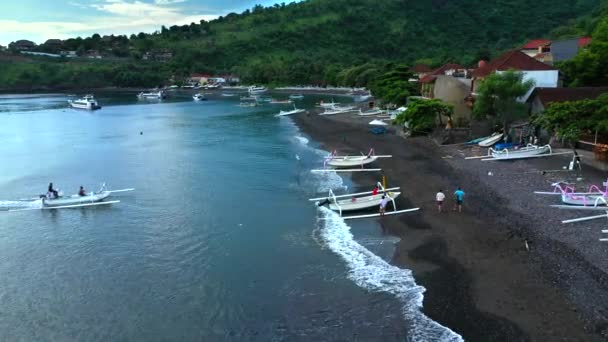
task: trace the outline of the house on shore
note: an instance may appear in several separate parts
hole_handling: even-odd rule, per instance
[[[530,41],[520,48],[520,51],[531,57],[536,59],[541,62],[552,65],[555,62],[569,60],[575,57],[579,51],[591,43],[591,37],[577,37],[579,38],[557,40],[539,39]]]
[[[539,88],[536,87],[528,99],[527,102],[530,107],[530,114],[537,114],[541,113],[552,103],[557,103],[569,101],[577,101],[589,99],[595,99],[604,94],[608,93],[608,87],[588,87],[566,88]]]
[[[535,85],[532,90],[521,98],[521,102],[525,102],[534,89],[538,87],[549,88],[555,88],[560,85],[559,70],[547,64],[541,62],[518,50],[512,50],[496,58],[489,62],[480,62],[479,67],[472,72],[470,105],[472,105],[475,96],[478,92],[479,86],[486,77],[494,73],[499,73],[511,70],[522,72],[524,81],[533,80]]]
[[[454,120],[459,125],[463,124],[471,119],[471,109],[467,104],[465,99],[470,93],[471,84],[470,71],[466,68],[458,64],[447,64],[430,72],[420,79],[421,92],[422,98],[433,99],[439,99],[446,103],[451,104],[454,108]]]
[[[425,64],[417,64],[409,70],[416,76],[417,80],[419,80],[423,78],[427,75],[433,72],[433,69],[429,66]]]
[[[191,85],[202,85],[208,83],[210,78],[211,78],[211,75],[199,73],[193,73],[187,78],[186,83],[190,84]]]

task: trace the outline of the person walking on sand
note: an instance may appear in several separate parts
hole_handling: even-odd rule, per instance
[[[458,207],[458,211],[461,212],[462,210],[462,206],[465,194],[465,193],[459,186],[454,193],[454,194],[456,201],[456,202],[453,209],[454,211],[456,210],[456,206]]]
[[[437,192],[436,197],[438,212],[441,213],[442,211],[442,209],[443,203],[445,199],[445,195],[441,189],[440,189],[438,193]]]

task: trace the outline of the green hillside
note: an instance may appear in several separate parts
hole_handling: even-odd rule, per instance
[[[172,75],[179,77],[195,72],[239,74],[244,81],[281,84],[322,84],[339,82],[338,75],[344,69],[370,63],[386,71],[386,63],[410,64],[421,59],[436,64],[448,61],[472,64],[482,57],[488,57],[521,44],[530,39],[547,36],[552,31],[556,37],[592,30],[606,0],[574,0],[570,1],[534,0],[309,0],[297,3],[277,5],[267,8],[258,6],[241,14],[230,14],[213,21],[181,26],[164,27],[156,33],[114,37],[103,39],[97,35],[84,39],[70,39],[64,42],[65,48],[80,51],[95,49],[120,58],[112,62],[80,64],[74,61],[68,64],[64,61],[44,62],[50,66],[41,67],[39,59],[27,64],[20,62],[4,63],[0,69],[0,82],[5,86],[33,84],[38,81],[53,86],[52,78],[43,74],[50,70],[63,80],[80,80],[79,73],[101,73],[94,78],[97,84],[150,86]],[[170,50],[174,57],[169,63],[152,63],[139,60],[148,52]]]

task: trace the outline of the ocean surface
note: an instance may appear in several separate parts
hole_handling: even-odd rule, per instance
[[[33,197],[45,192],[49,181],[66,194],[76,193],[80,185],[96,191],[104,181],[111,190],[135,187],[137,191],[112,196],[121,203],[93,208],[0,212],[0,340],[260,341],[354,340],[403,341],[461,341],[457,334],[420,314],[424,290],[417,285],[410,271],[390,265],[397,238],[385,234],[374,219],[345,223],[339,216],[306,200],[329,190],[368,191],[373,185],[357,187],[345,175],[310,173],[311,169],[320,167],[327,152],[319,149],[317,143],[298,130],[290,118],[273,116],[289,106],[266,105],[254,108],[240,108],[238,98],[211,94],[208,102],[193,102],[188,93],[175,93],[166,102],[137,101],[132,93],[110,94],[97,94],[103,109],[93,112],[67,109],[67,94],[0,95],[0,209],[24,207],[17,199]],[[312,108],[315,102],[332,97],[307,96],[298,106]],[[344,96],[336,101],[352,102]]]

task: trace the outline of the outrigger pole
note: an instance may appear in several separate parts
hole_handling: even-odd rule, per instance
[[[375,169],[318,169],[312,170],[310,171],[314,173],[331,172],[378,172],[383,170],[379,168]]]
[[[594,216],[584,217],[575,219],[567,220],[562,221],[563,224],[573,223],[586,221],[603,218],[608,218],[608,211],[606,211],[606,214]]]

